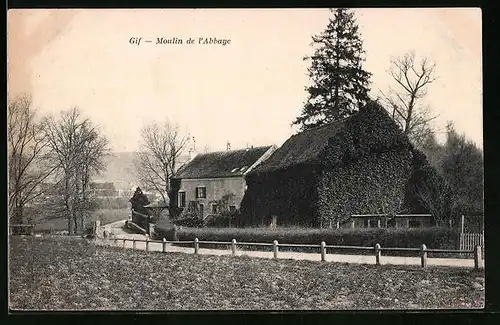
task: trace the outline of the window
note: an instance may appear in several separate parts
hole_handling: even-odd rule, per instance
[[[368,220],[368,227],[371,228],[378,228],[379,226],[379,220]]]
[[[387,227],[389,228],[396,227],[396,218],[393,218],[387,221]]]
[[[204,187],[197,187],[196,190],[196,198],[206,198],[206,188]]]
[[[183,191],[179,191],[178,196],[178,207],[184,208],[186,205],[186,193]]]
[[[212,214],[216,214],[217,212],[217,204],[213,204],[212,207]]]

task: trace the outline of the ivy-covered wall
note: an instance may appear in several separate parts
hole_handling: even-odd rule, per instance
[[[412,158],[409,151],[391,151],[366,157],[360,160],[338,168],[324,171],[319,184],[318,210],[322,225],[328,225],[330,221],[334,222],[347,220],[352,214],[395,213],[401,212],[403,207],[407,181],[412,169]]]
[[[382,107],[375,103],[370,103],[356,115],[346,121],[345,126],[339,134],[329,140],[329,144],[320,155],[324,171],[320,180],[318,210],[322,223],[327,225],[331,221],[345,221],[352,214],[401,213],[406,209],[405,199],[409,194],[408,182],[413,172],[414,162],[411,144],[398,128]]]

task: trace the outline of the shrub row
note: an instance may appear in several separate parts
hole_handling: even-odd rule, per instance
[[[152,238],[156,240],[160,240],[164,238],[167,240],[179,240],[178,235],[177,237],[178,227],[168,219],[162,219],[157,223],[155,224],[153,233],[152,234]]]
[[[275,229],[265,228],[183,228],[178,230],[178,240],[193,240],[197,238],[202,241],[219,241],[230,242],[233,238],[240,242],[252,242],[271,243],[275,240],[283,244],[319,244],[324,241],[329,245],[354,246],[361,246],[372,247],[378,243],[383,247],[417,248],[424,244],[429,248],[436,249],[456,249],[459,239],[459,233],[453,229],[433,227],[435,228],[422,228],[400,229],[387,228],[359,229],[319,229],[297,228],[279,228]],[[402,255],[399,251],[397,255]]]

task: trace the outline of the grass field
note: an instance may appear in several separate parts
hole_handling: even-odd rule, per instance
[[[14,309],[33,309],[40,310],[53,309],[76,310],[95,309],[118,310],[207,310],[228,309],[232,310],[381,309],[480,308],[484,307],[484,272],[458,268],[430,267],[425,269],[408,266],[379,266],[283,260],[270,260],[254,258],[193,255],[172,253],[166,254],[107,247],[98,247],[84,239],[65,237],[10,237],[9,273],[10,307]]]
[[[121,220],[127,219],[130,212],[129,207],[124,209],[101,209],[93,211],[92,216],[90,220],[86,220],[87,225],[92,222],[96,220],[101,220],[101,224],[105,224]],[[68,229],[68,227],[66,218],[37,218],[36,221],[35,232],[63,231]]]

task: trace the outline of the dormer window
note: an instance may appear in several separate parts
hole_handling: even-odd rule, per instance
[[[246,166],[245,166],[241,168],[240,171],[242,172],[248,167]]]
[[[237,171],[238,169],[239,168],[234,168],[234,170],[233,168],[231,172],[233,173]]]

